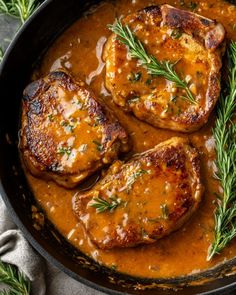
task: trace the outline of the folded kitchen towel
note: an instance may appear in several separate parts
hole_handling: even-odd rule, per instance
[[[21,232],[12,221],[9,215],[6,207],[1,197],[0,198],[0,259],[4,262],[15,265],[28,277],[31,282],[32,290],[32,295],[76,295],[102,295],[102,293],[94,290],[74,280],[48,263],[31,247]],[[0,283],[0,295],[1,293],[1,281]]]

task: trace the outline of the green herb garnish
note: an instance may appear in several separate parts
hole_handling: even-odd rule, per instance
[[[48,117],[49,121],[52,122],[54,121],[54,117],[53,114],[49,114]]]
[[[185,6],[187,8],[191,9],[192,11],[196,10],[197,6],[197,3],[192,1],[191,0],[190,4],[186,4],[184,0],[180,0],[180,2],[179,0],[180,6]]]
[[[117,265],[116,264],[112,264],[111,267],[111,268],[113,271],[117,270]]]
[[[176,104],[177,96],[176,95],[172,95],[170,99],[170,102],[174,103],[175,104]]]
[[[10,15],[10,16],[19,18],[21,20],[22,24],[26,21],[33,12],[39,5],[39,1],[37,0],[0,0],[0,14],[5,14]]]
[[[192,11],[196,10],[197,6],[197,3],[192,1],[191,1],[189,5],[189,7]]]
[[[182,35],[183,34],[181,30],[179,29],[174,29],[171,34],[172,39],[179,39]]]
[[[15,266],[8,264],[6,264],[0,261],[0,282],[8,286],[11,289],[1,291],[0,294],[9,295],[29,295],[30,293],[31,286],[29,281],[22,272],[19,271]]]
[[[128,100],[128,103],[131,104],[139,101],[140,99],[141,98],[137,96],[135,97],[134,97]]]
[[[160,206],[162,214],[162,218],[166,220],[167,218],[168,220],[169,214],[169,210],[167,204],[163,204]]]
[[[108,198],[110,199],[108,200],[106,200],[101,197],[97,197],[93,198],[91,203],[88,205],[91,207],[96,208],[96,212],[99,213],[105,212],[106,211],[113,212],[117,207],[119,205],[123,202],[122,201],[114,196],[112,196]]]
[[[58,152],[58,154],[65,155],[65,154],[69,157],[71,155],[72,149],[71,147],[59,147]]]
[[[142,73],[140,72],[134,73],[132,72],[128,79],[129,79],[129,81],[133,82],[137,82],[141,79]]]
[[[209,261],[214,255],[219,254],[236,235],[236,125],[233,121],[236,109],[236,42],[231,42],[228,52],[230,63],[229,75],[228,92],[229,94],[225,97],[221,95],[217,111],[217,119],[213,133],[215,140],[215,146],[217,157],[216,163],[218,171],[216,176],[220,183],[223,190],[222,195],[218,195],[217,201],[217,207],[215,213],[215,233],[214,240],[209,249],[207,260]]]
[[[60,125],[64,127],[66,127],[67,131],[71,132],[71,134],[74,130],[76,126],[67,121],[63,120]]]
[[[130,190],[132,186],[138,178],[145,174],[148,174],[148,171],[143,169],[140,169],[138,170],[128,177],[126,184],[126,185],[128,188]]]
[[[146,85],[151,85],[152,81],[152,79],[147,79],[146,81]]]
[[[93,141],[93,142],[96,146],[97,150],[101,152],[101,150],[102,152],[104,148],[102,143],[101,143],[97,141]]]
[[[178,75],[174,69],[175,64],[179,61],[172,63],[169,61],[158,61],[154,56],[147,53],[143,45],[140,40],[136,37],[130,29],[128,25],[123,26],[120,20],[117,20],[115,24],[108,26],[111,31],[115,33],[118,37],[120,42],[126,45],[132,58],[137,58],[142,66],[146,67],[146,68],[151,75],[157,76],[161,76],[170,81],[174,82],[178,88],[180,88],[184,90],[186,94],[186,99],[191,103],[196,103],[194,96],[190,90],[186,81],[181,79]]]

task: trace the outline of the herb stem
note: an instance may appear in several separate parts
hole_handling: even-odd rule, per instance
[[[24,275],[24,274],[17,270],[16,267],[9,264],[6,264],[0,261],[0,282],[10,287],[10,291],[3,291],[3,294],[10,295],[10,294],[19,295],[29,295],[30,293],[30,284],[29,282]]]
[[[236,235],[236,173],[235,175],[236,167],[236,123],[233,122],[236,108],[236,42],[231,42],[228,52],[230,63],[230,69],[228,89],[230,93],[225,97],[221,96],[217,111],[217,119],[213,133],[215,140],[217,158],[216,162],[218,171],[216,176],[220,183],[223,190],[223,194],[219,196],[218,195],[217,206],[215,213],[215,234],[213,242],[209,248],[207,260],[211,260],[213,256],[220,253]]]
[[[112,212],[123,202],[119,199],[115,197],[117,196],[112,196],[107,200],[101,197],[94,197],[88,206],[96,208],[96,212],[98,213],[102,213],[106,211]]]
[[[147,53],[141,41],[135,36],[131,30],[128,25],[123,26],[120,20],[117,20],[115,24],[108,26],[111,31],[115,33],[119,37],[119,41],[126,45],[132,58],[136,58],[140,61],[141,65],[147,68],[149,74],[156,76],[162,76],[168,80],[174,82],[178,88],[185,90],[186,96],[183,96],[191,103],[195,105],[196,101],[193,95],[188,86],[188,83],[180,78],[174,69],[174,67],[178,61],[172,63],[169,61],[158,61],[154,56]]]

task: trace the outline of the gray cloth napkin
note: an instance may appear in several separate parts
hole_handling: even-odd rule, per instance
[[[32,287],[32,295],[46,295],[44,294],[54,295],[102,295],[102,293],[94,290],[74,280],[45,261],[28,243],[21,232],[12,221],[9,215],[6,207],[1,197],[0,198],[0,259],[4,262],[14,264],[30,279]],[[0,291],[1,289],[1,281],[0,283]]]

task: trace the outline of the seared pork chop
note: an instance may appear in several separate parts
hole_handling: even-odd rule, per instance
[[[169,61],[175,64],[174,68],[181,79],[186,82],[195,100],[194,104],[185,99],[187,93],[183,89],[176,87],[176,84],[161,77],[150,75],[137,59],[131,58],[128,53],[128,49],[119,39],[116,34],[112,34],[105,47],[104,56],[106,63],[106,86],[111,92],[114,102],[125,110],[131,112],[138,118],[149,123],[153,126],[185,132],[191,132],[198,129],[206,123],[210,114],[216,103],[220,93],[220,80],[221,58],[225,48],[224,44],[225,30],[221,24],[194,13],[178,9],[167,5],[149,7],[126,17],[122,20],[123,25],[128,25],[135,35],[142,43],[148,53],[153,55],[160,61]]]
[[[188,140],[176,137],[162,143],[151,150],[135,156],[128,163],[123,163],[120,161],[115,162],[109,169],[105,177],[98,182],[93,189],[85,193],[78,193],[73,200],[73,208],[76,215],[85,228],[93,243],[102,249],[110,249],[116,247],[132,247],[142,244],[147,244],[152,243],[178,229],[193,213],[197,208],[202,196],[203,188],[200,178],[200,166],[198,153],[196,149],[190,146]]]
[[[88,176],[104,165],[112,162],[117,156],[120,151],[127,151],[128,145],[128,138],[126,133],[119,123],[97,100],[93,93],[80,81],[76,82],[69,74],[61,71],[51,73],[44,78],[31,83],[24,91],[22,123],[22,129],[21,148],[25,164],[34,175],[54,180],[59,184],[66,187],[74,187]]]

